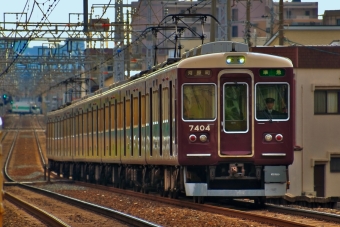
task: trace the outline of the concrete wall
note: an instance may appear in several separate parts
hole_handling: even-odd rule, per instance
[[[320,163],[325,164],[325,196],[340,196],[340,173],[330,173],[330,154],[340,154],[340,118],[339,114],[329,115],[331,114],[317,115],[314,114],[314,90],[319,88],[328,89],[332,88],[336,89],[340,89],[340,69],[295,69],[296,77],[296,144],[304,148],[303,150],[295,152],[295,160],[293,164],[290,168],[290,178],[292,182],[290,193],[297,195],[301,194],[314,195],[314,167],[315,163]],[[302,181],[300,186],[298,181]]]

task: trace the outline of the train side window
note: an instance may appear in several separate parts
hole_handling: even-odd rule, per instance
[[[98,139],[98,111],[98,105],[94,106],[96,107],[93,107],[93,138],[94,143],[92,147],[93,153],[93,155],[95,155],[99,156]]]
[[[155,152],[160,148],[159,145],[161,144],[157,143],[158,139],[160,139],[160,127],[159,123],[160,115],[159,117],[160,111],[159,90],[153,90],[152,93],[152,99],[150,103],[150,105],[152,108],[152,117],[151,132],[152,144],[149,145],[151,146],[152,154],[158,154],[152,152]]]
[[[133,143],[131,144],[134,144],[133,147],[134,148],[137,148],[138,154],[138,155],[140,154],[139,150],[140,148],[138,140],[139,142],[140,140],[140,94],[139,92],[138,96],[133,97],[133,104],[132,108],[133,112],[132,113],[133,117],[132,121],[133,125],[132,136]],[[134,149],[132,151],[133,153]]]
[[[82,155],[83,155],[83,156],[87,154],[88,156],[88,152],[85,151],[88,151],[88,117],[87,112],[83,112],[83,132],[85,135],[84,143],[85,142],[83,145],[84,147]]]
[[[104,108],[99,108],[98,111],[98,132],[104,132],[104,122],[105,124],[104,120],[105,122],[104,113]]]
[[[80,136],[79,140],[80,148],[81,148],[79,152],[81,151],[81,155],[83,155],[84,148],[83,145],[84,128],[84,124],[82,123],[83,121],[83,114],[82,109],[79,113],[79,119],[80,129],[79,127],[80,132]]]
[[[111,102],[110,109],[110,133],[109,144],[110,142],[109,156],[113,155],[112,152],[113,150],[115,155],[116,155],[116,137],[117,133],[116,124],[116,106],[115,104],[116,100],[113,101],[115,102]]]
[[[132,150],[131,143],[130,145],[131,139],[131,129],[132,131],[131,124],[131,96],[129,99],[125,99],[124,107],[125,111],[124,118],[125,116],[125,123],[124,142],[125,146],[124,151],[124,156],[126,156],[126,153],[127,149],[130,149],[130,151]],[[129,134],[127,134],[127,131],[129,131]],[[131,152],[130,155],[133,155]]]
[[[182,116],[183,120],[200,120],[211,121],[216,118],[216,84],[184,84],[182,87]]]
[[[152,156],[152,151],[151,146],[153,141],[152,140],[152,113],[151,109],[152,99],[152,88],[150,88],[149,91],[149,93],[146,93],[145,97],[146,105],[145,111],[146,115],[146,143],[149,153],[150,151],[150,156]]]
[[[118,103],[117,104],[117,134],[119,131],[119,135],[117,139],[117,143],[116,143],[118,146],[118,141],[120,141],[122,140],[123,132],[124,121],[123,114],[123,104],[124,103],[120,102]],[[120,153],[122,148],[121,149],[122,144],[120,142],[118,147],[117,145],[117,150],[116,155],[117,157],[119,151]]]
[[[77,139],[76,140],[76,151],[74,153],[78,156],[79,156],[80,148],[79,149],[80,140],[80,136],[81,136],[80,132],[80,128],[81,124],[79,122],[80,115],[78,114],[74,117],[75,119],[75,128],[74,133],[73,131],[72,133],[70,129],[70,134],[71,134],[75,135]]]
[[[281,121],[285,121],[289,119],[289,83],[257,83],[255,86],[256,98],[255,96],[256,116],[257,120],[269,121],[274,120]]]
[[[138,132],[139,136],[138,145],[138,155],[141,156],[142,154],[142,136],[143,138],[142,131],[142,127],[143,123],[145,125],[144,119],[145,115],[145,96],[140,93],[142,92],[139,92],[138,97],[139,95],[138,101],[139,111],[138,118],[139,116],[138,123]]]
[[[108,135],[107,137],[106,133],[110,134],[110,115],[109,110],[110,112],[109,105],[105,105],[104,118],[105,119],[104,124],[104,156],[107,154],[107,155],[111,155],[110,153],[111,147],[110,140],[108,140]],[[105,151],[108,150],[108,153]]]
[[[171,124],[170,117],[171,116],[170,112],[170,108],[171,100],[169,96],[169,87],[164,87],[163,90],[162,101],[163,105],[162,118],[162,124],[164,124],[164,126],[162,128],[163,132],[162,133],[162,139],[163,137],[165,138],[164,142],[166,141],[170,142],[172,140],[168,140],[171,138],[171,128],[169,124]],[[169,143],[169,146],[165,145],[164,147],[171,147]],[[171,152],[170,150],[170,153],[172,156]]]
[[[88,134],[89,146],[88,155],[90,155],[90,150],[91,152],[91,156],[93,156],[93,146],[92,148],[93,144],[93,114],[92,110],[89,110],[88,115]]]

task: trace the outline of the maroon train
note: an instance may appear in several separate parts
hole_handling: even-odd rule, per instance
[[[290,60],[282,57],[249,52],[243,44],[228,42],[218,42],[205,44],[184,54],[183,58],[171,64],[166,62],[155,67],[148,72],[134,77],[128,81],[112,85],[108,88],[97,91],[94,95],[85,97],[64,108],[48,113],[47,136],[47,146],[49,169],[72,179],[112,185],[123,188],[130,187],[143,192],[157,191],[166,196],[177,197],[181,194],[193,197],[195,202],[203,203],[204,197],[215,196],[237,198],[251,198],[261,202],[267,197],[284,195],[289,184],[288,177],[288,167],[293,161],[293,121],[292,116],[294,112],[293,83],[293,67]],[[224,51],[217,54],[214,50]]]

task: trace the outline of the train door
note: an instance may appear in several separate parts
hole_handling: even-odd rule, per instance
[[[88,142],[88,153],[87,157],[93,157],[93,112],[91,107],[89,106],[87,118],[88,122],[87,126],[88,126],[87,138]]]
[[[77,148],[80,148],[76,145],[79,145],[79,135],[76,134],[79,134],[78,128],[73,128],[75,129],[69,129],[70,141],[70,152],[71,156],[76,157],[77,157]],[[79,117],[78,113],[74,113],[72,118],[70,120],[70,124],[73,120],[79,127],[79,123],[78,121]]]
[[[110,108],[108,99],[107,99],[104,105],[104,139],[103,143],[104,149],[103,147],[104,152],[103,156],[108,156],[111,149],[110,142],[109,143],[110,129],[110,111],[109,107]]]
[[[220,74],[220,80],[219,84],[220,89],[219,100],[219,117],[222,129],[218,131],[221,133],[219,139],[220,141],[220,156],[247,156],[252,155],[253,151],[252,126],[251,122],[252,116],[252,86],[253,82],[252,75],[240,70],[231,73],[227,72]]]
[[[78,127],[79,125],[78,131],[79,135],[78,140],[78,157],[83,157],[84,145],[82,144],[84,144],[83,140],[84,132],[83,115],[82,110],[79,110],[78,115]]]

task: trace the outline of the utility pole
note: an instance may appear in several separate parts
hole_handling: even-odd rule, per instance
[[[83,0],[83,14],[84,26],[83,30],[85,34],[86,33],[88,32],[88,0]]]
[[[227,40],[230,41],[231,41],[231,18],[232,20],[231,13],[231,0],[227,0]]]
[[[283,29],[283,0],[280,0],[279,5],[279,45],[283,45],[284,44]]]
[[[246,11],[246,32],[245,30],[246,34],[246,40],[249,48],[250,47],[252,46],[252,44],[250,40],[251,35],[250,34],[251,23],[250,22],[250,4],[251,6],[250,0],[247,0]]]
[[[214,42],[215,40],[215,27],[216,25],[215,20],[211,19],[210,28],[210,42]],[[213,15],[216,19],[216,0],[212,0],[211,3],[211,15]]]
[[[251,1],[260,1],[262,4],[262,0],[238,0],[241,1],[246,1],[246,17],[245,34],[245,38],[246,42],[250,48],[252,46],[252,42],[250,40],[251,36],[250,32],[251,24],[250,19],[251,21],[250,14]]]

